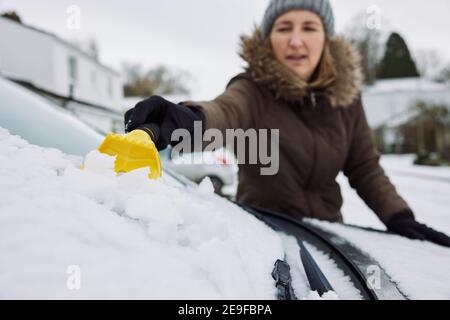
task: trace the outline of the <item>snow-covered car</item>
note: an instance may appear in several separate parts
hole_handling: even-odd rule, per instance
[[[260,211],[248,211],[214,194],[213,186],[207,180],[199,186],[183,182],[166,172],[156,181],[148,179],[148,169],[142,169],[118,176],[113,172],[114,158],[92,151],[85,158],[69,156],[56,149],[41,148],[9,134],[5,129],[0,129],[1,191],[0,213],[0,299],[79,299],[83,298],[164,299],[310,299],[354,299],[371,298],[359,280],[354,283],[356,269],[340,269],[335,265],[345,260],[332,260],[327,246],[293,223],[287,230],[282,223],[289,224]],[[309,276],[299,253],[302,245],[302,252],[309,252],[318,267],[311,270],[322,270],[328,280],[314,283]]]
[[[9,130],[17,119],[12,116],[16,104],[44,119],[46,112],[59,113],[57,108],[23,89],[0,78],[0,110],[10,118],[0,124],[0,204],[0,299],[249,299],[450,299],[448,267],[450,263],[450,250],[427,242],[413,241],[381,231],[311,220],[294,221],[280,213],[238,205],[214,194],[214,187],[208,180],[196,185],[164,168],[163,177],[157,180],[148,179],[148,169],[144,168],[117,176],[113,170],[114,158],[95,152],[99,136],[87,134],[89,128],[80,125],[80,135],[64,140],[68,146],[38,146],[12,134],[20,135],[24,127]],[[60,134],[69,123],[78,123],[77,119],[58,117],[60,127],[44,126],[45,135]],[[73,146],[75,138],[86,137],[85,151],[59,151]]]

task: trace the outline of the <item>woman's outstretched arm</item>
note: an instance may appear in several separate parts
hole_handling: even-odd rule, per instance
[[[396,189],[387,176],[379,163],[380,155],[376,147],[371,130],[367,122],[366,116],[360,99],[352,108],[354,113],[352,139],[348,155],[344,169],[344,173],[348,178],[351,185],[365,202],[379,217],[387,227],[388,231],[413,239],[424,240],[430,241],[445,246],[450,247],[450,238],[445,234],[432,229],[427,226],[416,221],[413,212],[406,202],[398,193]]]

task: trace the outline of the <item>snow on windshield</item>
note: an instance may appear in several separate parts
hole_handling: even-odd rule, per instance
[[[420,300],[425,299],[450,299],[450,276],[449,272],[450,262],[450,249],[427,242],[411,240],[395,235],[389,235],[354,229],[342,225],[316,221],[310,221],[315,225],[330,231],[348,240],[371,255],[385,270],[401,291],[410,299],[416,299]]]
[[[46,149],[32,145],[0,128],[0,254],[0,299],[229,299],[274,299],[277,293],[271,275],[276,259],[284,259],[283,237],[230,202],[215,195],[210,181],[204,181],[199,188],[184,188],[175,185],[166,177],[156,181],[147,179],[147,168],[117,176],[112,172],[114,159],[94,151],[87,156],[82,170],[83,159],[66,155],[55,149]],[[308,289],[304,274],[298,265],[296,280],[299,298],[314,299],[319,297]],[[359,294],[343,279],[342,297],[359,298]],[[337,274],[331,259],[320,256],[320,262],[324,264],[326,273]],[[299,265],[298,249],[291,256],[294,264]],[[339,296],[330,292],[325,298],[334,299]],[[335,291],[341,296],[340,286]]]

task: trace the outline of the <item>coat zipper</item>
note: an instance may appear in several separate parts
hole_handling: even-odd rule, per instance
[[[318,154],[316,137],[312,129],[308,124],[307,126],[311,132],[313,143],[313,164],[310,175],[309,176],[306,185],[307,191],[307,193],[312,180],[315,173],[317,161],[317,154]],[[312,108],[313,110],[317,107],[316,95],[314,91],[310,91],[310,99],[312,104]],[[313,210],[312,205],[308,196],[309,195],[306,196],[309,209],[309,213],[310,217],[314,217],[314,213]]]
[[[314,91],[311,91],[310,94],[310,99],[312,103],[313,109],[315,108],[317,104],[316,100],[316,96]]]

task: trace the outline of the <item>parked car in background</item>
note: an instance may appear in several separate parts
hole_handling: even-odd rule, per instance
[[[217,194],[232,197],[236,194],[238,168],[236,162],[235,158],[230,152],[225,149],[220,149],[214,152],[198,152],[173,156],[171,147],[160,152],[164,167],[172,170],[177,173],[186,177],[192,181],[198,183],[206,178],[210,179]]]
[[[210,179],[214,187],[215,192],[220,195],[233,199],[237,191],[237,177],[238,169],[235,157],[232,153],[225,149],[220,149],[215,152],[199,152],[181,155],[172,156],[172,150],[170,147],[160,152],[161,159],[163,162],[164,168],[168,168],[173,171],[183,176],[196,183],[200,182],[206,178]],[[133,107],[139,102],[146,98],[142,97],[125,97],[122,103],[124,107],[123,111],[124,113],[129,109]],[[190,99],[185,95],[165,95],[164,97],[170,101],[185,101]]]

